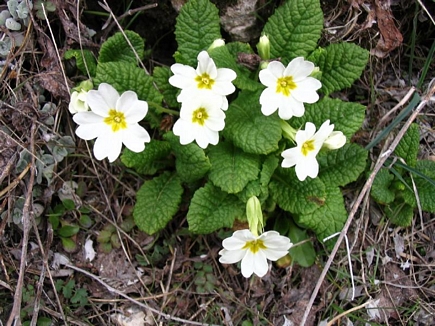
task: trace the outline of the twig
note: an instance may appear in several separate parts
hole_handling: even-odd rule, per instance
[[[363,308],[373,302],[371,301],[373,300],[369,300],[363,304],[360,305],[352,308],[346,311],[345,311],[337,316],[327,323],[327,326],[331,326],[335,324],[334,323],[346,315],[352,312],[360,309]]]
[[[365,195],[370,189],[375,177],[385,162],[393,152],[411,124],[417,116],[430,100],[431,97],[435,91],[435,84],[423,99],[401,129],[387,150],[381,154],[379,159],[372,172],[367,180],[356,201],[353,206],[348,218],[346,222],[323,270],[307,305],[302,319],[300,325],[304,326],[311,310],[312,306],[324,279],[334,259],[339,247],[345,236],[361,203]]]
[[[98,277],[82,269],[75,266],[69,264],[65,264],[65,266],[79,272],[84,274],[93,279],[105,287],[109,291],[118,295],[139,306],[152,312],[166,319],[172,320],[186,324],[196,325],[209,326],[220,326],[213,324],[206,324],[204,323],[191,321],[176,317],[170,315],[162,312],[147,305],[135,299],[130,297],[122,292],[112,287],[103,281]]]
[[[14,322],[17,325],[21,325],[20,316],[22,297],[22,292],[24,281],[24,277],[27,260],[27,252],[31,222],[30,223],[31,216],[30,212],[32,203],[32,194],[36,169],[34,156],[31,157],[31,168],[29,180],[27,187],[26,199],[23,208],[22,222],[23,226],[23,234],[20,266],[18,279],[14,297],[14,301],[12,310],[6,325],[11,326]],[[31,153],[34,153],[34,138],[36,131],[37,124],[33,121],[30,133],[30,149]]]

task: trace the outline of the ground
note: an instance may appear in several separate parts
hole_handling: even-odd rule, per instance
[[[203,236],[192,235],[187,230],[185,206],[161,233],[151,236],[138,230],[131,217],[136,192],[144,180],[119,162],[95,161],[86,144],[74,135],[75,126],[68,111],[71,87],[84,78],[77,70],[74,60],[61,59],[66,50],[82,46],[97,54],[101,43],[119,29],[97,0],[86,0],[81,2],[52,0],[53,11],[47,9],[46,16],[34,7],[30,24],[21,30],[25,40],[5,57],[6,62],[1,74],[0,145],[0,325],[19,325],[21,321],[33,325],[143,325],[185,325],[193,324],[242,325],[318,325],[322,320],[331,325],[354,324],[435,325],[434,231],[434,214],[416,211],[411,228],[394,227],[386,220],[381,207],[367,196],[359,196],[370,184],[369,172],[344,190],[350,221],[347,232],[348,252],[343,242],[336,253],[324,247],[313,238],[317,253],[316,263],[307,269],[294,264],[286,268],[273,267],[267,277],[244,279],[235,265],[223,267],[217,260],[223,237],[220,233]],[[435,36],[435,2],[429,1],[334,0],[322,2],[326,26],[319,45],[342,41],[353,42],[370,51],[370,61],[360,78],[352,87],[333,95],[339,98],[356,101],[367,107],[365,124],[352,141],[366,146],[404,110],[414,92],[424,96],[432,90],[432,98],[416,116],[410,114],[392,130],[386,140],[370,150],[372,169],[380,161],[379,153],[400,137],[400,128],[412,119],[420,125],[421,135],[419,158],[434,160],[434,74],[433,47]],[[147,58],[144,62],[150,71],[156,66],[172,64],[177,45],[173,34],[176,15],[173,4],[181,1],[106,1],[122,27],[134,30],[146,39]],[[259,1],[256,24],[250,40],[254,46],[259,38],[256,33],[281,1]],[[217,1],[221,15],[237,1]],[[88,261],[92,254],[88,240],[92,240],[97,253],[95,259]],[[62,228],[60,222],[80,225],[80,229]],[[87,27],[96,30],[96,36],[87,37]],[[355,299],[351,301],[352,279],[355,283]],[[229,31],[222,31],[227,41],[234,37]],[[426,70],[428,74],[420,85],[417,81]],[[130,15],[127,10],[149,6]],[[32,154],[25,158],[22,153],[25,148]],[[1,35],[10,33],[3,25]]]

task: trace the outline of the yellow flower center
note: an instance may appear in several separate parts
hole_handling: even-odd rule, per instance
[[[243,249],[247,249],[251,251],[251,252],[255,254],[256,253],[261,249],[265,249],[267,248],[264,244],[263,240],[262,240],[259,239],[255,240],[247,242],[246,243],[243,248]]]
[[[125,116],[123,112],[116,111],[115,109],[110,109],[109,114],[104,120],[104,122],[110,126],[111,126],[113,132],[116,132],[122,129],[126,129],[127,128],[127,124],[125,118]]]
[[[206,109],[201,107],[194,111],[192,115],[192,121],[193,123],[197,123],[202,126],[203,126],[205,122],[208,118],[208,114],[206,110]]]
[[[207,73],[203,73],[202,75],[196,77],[195,80],[197,83],[199,89],[206,89],[211,90],[215,82],[214,79],[210,78],[210,77]]]
[[[281,93],[285,96],[289,96],[291,92],[290,91],[295,89],[297,86],[295,82],[293,81],[293,77],[291,76],[284,76],[286,77],[282,77],[277,80],[277,84],[276,93]]]
[[[315,140],[309,140],[305,142],[304,142],[301,147],[302,154],[305,156],[307,156],[311,151],[315,150],[314,141]]]

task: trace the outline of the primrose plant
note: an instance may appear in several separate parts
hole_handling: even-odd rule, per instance
[[[268,260],[274,261],[289,254],[294,261],[304,266],[312,265],[316,256],[310,240],[299,246],[291,245],[308,238],[307,231],[313,232],[320,241],[342,229],[347,216],[340,188],[356,180],[365,169],[367,153],[361,146],[350,142],[352,135],[361,127],[365,113],[365,106],[330,97],[331,93],[349,87],[360,75],[368,60],[368,52],[355,44],[339,43],[319,48],[317,44],[323,28],[323,15],[319,0],[288,0],[268,19],[255,52],[249,44],[237,42],[226,43],[221,39],[218,11],[208,0],[190,0],[183,6],[177,19],[175,31],[178,48],[174,56],[176,63],[169,67],[155,67],[151,76],[138,63],[144,56],[144,40],[132,31],[119,32],[102,44],[98,59],[94,59],[90,51],[69,50],[65,58],[75,58],[79,69],[91,79],[78,85],[72,94],[70,109],[78,126],[76,133],[82,139],[95,140],[93,151],[97,159],[107,158],[113,163],[121,154],[121,163],[147,178],[138,192],[133,214],[136,225],[146,233],[152,234],[162,230],[176,215],[186,214],[191,233],[206,234],[225,228],[232,228],[235,222],[245,222],[247,229],[237,231],[223,242],[220,260],[223,264],[241,262],[242,274],[246,277],[256,274],[262,278],[268,271]],[[238,60],[242,57],[260,58],[258,67],[248,67]]]

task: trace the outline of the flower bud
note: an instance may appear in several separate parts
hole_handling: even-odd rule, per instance
[[[268,36],[264,34],[260,37],[259,42],[257,45],[257,47],[258,53],[262,60],[269,60],[270,58],[270,42]]]
[[[222,39],[216,39],[211,45],[208,49],[208,51],[209,51],[222,46],[225,46],[225,41]]]
[[[88,92],[84,90],[79,91],[81,92],[75,91],[71,94],[71,97],[69,105],[69,110],[71,114],[74,114],[80,112],[84,112],[89,111],[89,107],[86,101],[87,95]]]
[[[284,120],[280,120],[280,124],[282,131],[284,137],[290,140],[295,141],[297,130],[293,128]]]
[[[253,235],[257,236],[263,232],[263,215],[260,202],[256,196],[252,196],[247,202],[246,207],[246,213],[250,230]]]
[[[346,138],[342,132],[340,131],[333,131],[323,144],[323,148],[324,147],[332,150],[342,148],[346,142]]]

